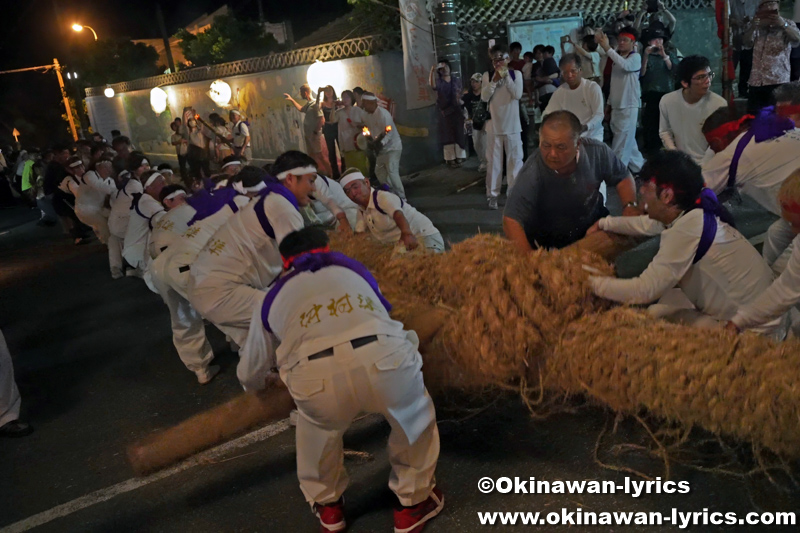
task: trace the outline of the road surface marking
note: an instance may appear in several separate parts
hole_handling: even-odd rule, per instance
[[[103,489],[91,493],[22,520],[0,529],[0,533],[21,533],[115,497],[169,477],[194,467],[222,457],[234,450],[245,447],[270,438],[290,428],[288,419],[285,419],[193,456],[170,468],[143,478],[133,478]]]

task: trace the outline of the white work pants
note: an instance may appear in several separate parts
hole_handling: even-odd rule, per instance
[[[152,276],[152,281],[169,310],[171,325],[173,333],[173,343],[181,360],[188,369],[195,373],[206,369],[214,356],[213,351],[206,337],[204,324],[202,316],[192,307],[190,303],[173,289],[154,272]]]
[[[384,150],[379,153],[376,158],[375,173],[378,179],[381,184],[388,184],[393,193],[404,199],[406,198],[403,185],[399,173],[399,167],[402,150],[392,150],[388,151]]]
[[[201,286],[194,285],[194,279],[190,284],[188,298],[191,304],[202,316],[206,318],[232,339],[237,346],[244,346],[248,334],[251,317],[255,306],[261,306],[265,297],[265,292],[244,284],[218,278],[207,278]]]
[[[19,418],[21,399],[15,382],[13,364],[9,350],[1,330],[0,331],[0,427]]]
[[[644,159],[638,148],[636,137],[637,124],[639,108],[612,109],[610,125],[613,136],[611,148],[623,164],[630,167],[633,172],[640,172],[644,163]]]
[[[109,264],[112,272],[113,273],[117,271],[122,271],[123,265],[122,251],[124,246],[124,239],[113,234],[109,234],[107,243],[108,249]]]
[[[466,151],[462,147],[457,144],[447,144],[443,148],[444,157],[445,161],[452,161],[458,159],[466,159]]]
[[[106,245],[110,234],[108,223],[108,209],[99,209],[85,208],[79,205],[75,209],[76,215],[81,222],[91,227],[100,242]]]
[[[392,427],[388,442],[389,458],[392,468],[389,485],[403,506],[415,505],[427,499],[435,483],[434,473],[439,453],[439,438],[433,403],[425,388],[421,371],[422,360],[414,344],[407,340],[401,342],[399,348],[387,351],[386,339],[398,339],[379,336],[379,340],[353,350],[350,342],[334,347],[334,355],[311,361],[304,360],[290,369],[281,367],[281,376],[296,403],[299,413],[296,436],[298,480],[308,503],[328,504],[337,501],[347,487],[348,477],[343,465],[343,435],[357,415],[362,412],[382,413]]]
[[[518,173],[522,167],[523,150],[520,133],[505,135],[499,135],[491,133],[486,133],[486,151],[487,165],[486,188],[487,198],[497,198],[500,194],[502,182],[503,156],[504,150],[506,157],[506,167],[508,188],[507,193],[511,191]]]
[[[481,130],[473,130],[472,136],[474,149],[475,149],[479,162],[479,168],[485,169],[487,165],[486,133],[482,128]]]

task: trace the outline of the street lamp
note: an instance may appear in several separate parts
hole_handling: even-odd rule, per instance
[[[72,25],[72,29],[77,32],[81,32],[84,28],[89,29],[92,33],[96,42],[98,39],[98,37],[96,33],[91,27],[82,25],[77,23],[76,23]]]

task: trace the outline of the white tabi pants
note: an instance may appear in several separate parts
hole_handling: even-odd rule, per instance
[[[122,272],[123,264],[122,252],[124,245],[124,239],[110,233],[107,241],[109,262],[112,273],[118,270]]]
[[[487,165],[486,135],[485,130],[481,129],[482,130],[473,130],[472,136],[474,149],[475,149],[479,162],[479,167],[485,169]]]
[[[13,364],[9,350],[1,330],[0,331],[0,427],[19,418],[21,402],[21,398],[15,382]]]
[[[153,270],[152,281],[169,310],[173,337],[173,343],[181,360],[188,369],[194,373],[206,369],[214,356],[213,351],[206,337],[204,324],[202,316],[193,308],[189,302],[179,294]]]
[[[108,243],[108,238],[110,234],[108,223],[108,209],[98,209],[86,208],[79,205],[75,209],[76,215],[80,221],[92,228],[99,241],[104,244]]]
[[[452,161],[456,159],[466,159],[466,150],[457,144],[448,144],[443,147],[444,159],[447,161]]]
[[[299,413],[296,436],[298,480],[308,503],[328,504],[338,500],[348,485],[348,477],[343,465],[343,449],[342,436],[359,412],[382,413],[392,427],[388,442],[389,459],[392,467],[389,485],[403,506],[415,505],[427,499],[435,483],[434,473],[439,453],[439,438],[433,403],[425,388],[421,371],[422,359],[414,344],[408,340],[380,335],[379,340],[354,350],[349,342],[334,347],[334,355],[310,361],[305,359],[291,368],[281,367],[281,376],[296,403]]]
[[[206,318],[232,339],[237,346],[244,346],[248,333],[252,314],[255,306],[261,307],[266,294],[264,291],[239,283],[218,278],[207,278],[201,286],[196,285],[193,279],[190,283],[188,298],[191,304],[202,316]]]
[[[403,185],[400,177],[399,168],[402,150],[392,150],[388,151],[384,150],[379,153],[376,158],[375,173],[378,179],[381,184],[388,184],[393,193],[404,199],[406,198]]]
[[[505,135],[498,135],[491,133],[486,133],[486,153],[487,165],[486,188],[487,198],[497,198],[500,194],[502,182],[503,156],[504,150],[506,157],[506,167],[508,188],[506,192],[510,192],[515,182],[516,177],[523,165],[523,150],[520,133]]]
[[[639,108],[625,108],[623,109],[613,109],[611,114],[610,127],[613,134],[613,138],[611,148],[623,164],[630,167],[633,172],[640,172],[644,162],[644,158],[638,148],[636,136]]]
[[[762,254],[764,258],[771,267],[776,276],[779,276],[786,268],[793,249],[792,243],[796,236],[792,230],[790,224],[781,218],[774,222],[768,229],[765,241],[763,245]]]

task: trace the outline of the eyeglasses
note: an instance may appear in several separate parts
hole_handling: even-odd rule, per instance
[[[708,73],[693,77],[690,79],[693,81],[703,82],[713,80],[715,76],[715,72],[710,72]]]

